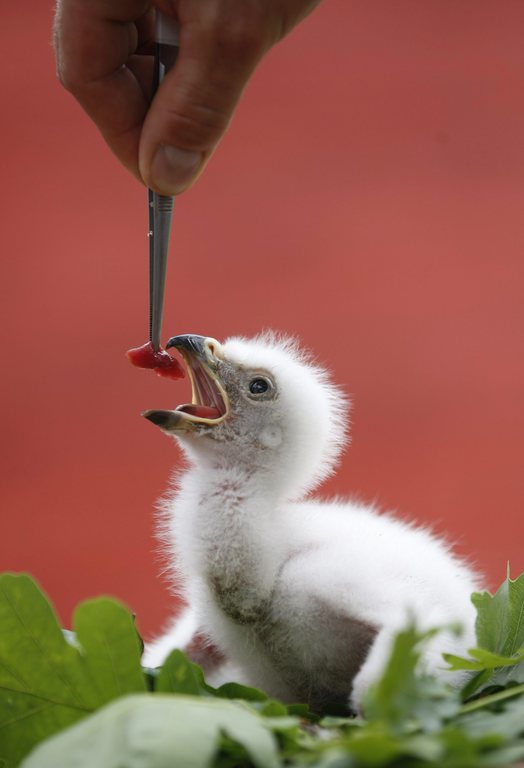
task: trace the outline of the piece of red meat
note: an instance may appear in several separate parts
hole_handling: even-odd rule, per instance
[[[130,349],[126,354],[131,363],[135,366],[146,369],[153,369],[158,375],[169,378],[176,379],[184,378],[184,370],[178,361],[162,349],[155,351],[151,342],[148,342],[140,347]]]

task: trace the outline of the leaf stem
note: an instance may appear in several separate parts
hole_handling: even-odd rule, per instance
[[[512,687],[511,687],[499,692],[468,703],[462,706],[459,711],[460,715],[469,713],[498,702],[524,693],[524,684]]]

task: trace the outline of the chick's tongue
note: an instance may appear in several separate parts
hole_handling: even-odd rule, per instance
[[[216,419],[220,418],[221,414],[217,408],[203,405],[192,404],[188,404],[178,409],[190,415],[202,418],[212,419]]]

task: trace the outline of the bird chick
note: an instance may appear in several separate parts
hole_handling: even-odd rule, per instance
[[[395,635],[413,618],[420,630],[459,623],[463,628],[462,636],[444,630],[426,644],[422,662],[427,672],[443,674],[442,652],[462,653],[474,644],[474,611],[469,594],[479,586],[474,572],[451,553],[447,544],[427,531],[406,523],[361,502],[317,500],[308,494],[331,474],[346,442],[349,400],[321,369],[291,341],[267,333],[254,339],[232,338],[221,344],[212,338],[190,335],[174,337],[166,344],[182,353],[192,383],[193,402],[169,411],[148,411],[143,415],[178,440],[188,459],[188,468],[178,479],[178,488],[164,508],[163,535],[181,594],[190,607],[178,629],[153,644],[145,660],[159,664],[169,648],[187,644],[197,635],[207,638],[235,667],[225,665],[211,678],[216,684],[229,675],[286,702],[305,701],[316,711],[334,710],[360,711],[366,690],[383,674]],[[445,672],[446,679],[458,681],[457,673]]]

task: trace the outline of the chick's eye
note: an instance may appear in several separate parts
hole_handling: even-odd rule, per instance
[[[266,379],[260,378],[255,378],[250,382],[249,386],[249,390],[252,394],[256,395],[266,393],[269,389],[269,383]]]

